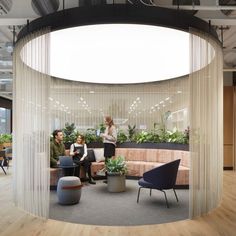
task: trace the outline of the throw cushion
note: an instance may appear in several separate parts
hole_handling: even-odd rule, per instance
[[[104,149],[102,148],[97,148],[93,149],[96,161],[97,162],[105,161],[104,153]]]
[[[96,161],[93,149],[88,149],[87,152],[88,153],[87,156],[89,161],[91,162],[95,162]]]

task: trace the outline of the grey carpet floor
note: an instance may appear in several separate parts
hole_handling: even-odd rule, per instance
[[[149,195],[149,190],[143,188],[141,191],[139,203],[136,202],[137,197],[138,185],[137,180],[126,180],[126,192],[118,193],[109,193],[105,184],[101,180],[95,185],[86,184],[82,189],[82,195],[79,204],[73,205],[58,205],[56,191],[51,191],[50,196],[50,218],[53,219],[75,223],[96,225],[119,226],[145,225],[150,224],[156,224],[182,220],[188,218],[189,202],[189,190],[176,189],[179,200],[179,202],[176,201],[173,190],[167,190],[167,197],[169,201],[170,208],[166,207],[165,199],[163,193],[159,191],[153,190],[151,198]]]

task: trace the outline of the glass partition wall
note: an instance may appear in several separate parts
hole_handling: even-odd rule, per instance
[[[135,126],[137,130],[145,130],[149,131],[154,129],[156,125],[164,122],[167,129],[172,130],[175,128],[180,131],[184,131],[189,124],[188,114],[189,100],[188,77],[184,77],[173,80],[141,84],[128,85],[103,85],[99,84],[75,82],[54,78],[51,79],[51,94],[49,98],[51,110],[51,130],[64,128],[66,122],[74,123],[79,131],[84,132],[89,128],[98,128],[99,124],[103,123],[104,115],[111,115],[116,125],[119,130],[126,130],[128,125]]]

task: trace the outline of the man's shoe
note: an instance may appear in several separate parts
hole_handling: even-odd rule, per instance
[[[89,181],[90,184],[96,184],[96,182],[91,179]]]

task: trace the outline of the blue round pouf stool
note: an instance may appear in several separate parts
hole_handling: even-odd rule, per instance
[[[57,188],[57,192],[58,202],[61,204],[75,204],[79,202],[81,197],[81,189],[82,185],[80,180],[78,177],[72,176],[64,176],[66,177],[61,177],[58,182]]]

